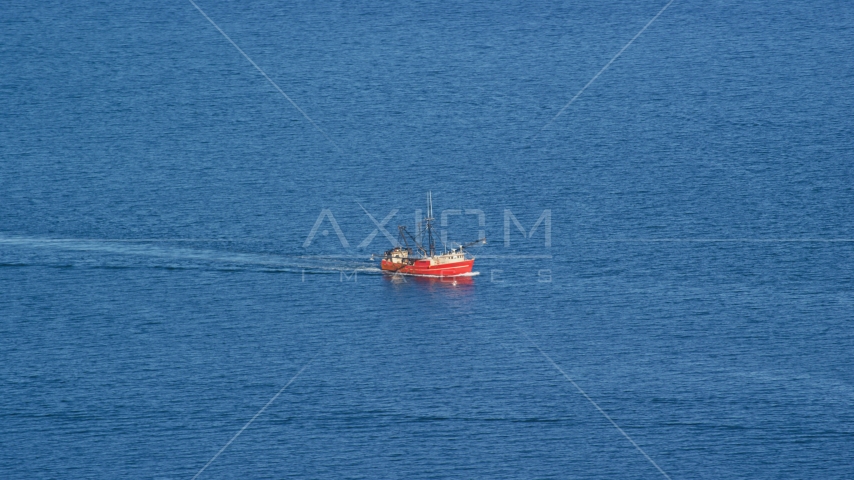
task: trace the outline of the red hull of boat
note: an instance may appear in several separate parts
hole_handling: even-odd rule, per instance
[[[381,263],[381,269],[393,273],[399,273],[413,275],[438,276],[455,276],[470,273],[473,267],[474,259],[459,262],[430,266],[430,260],[416,260],[413,265],[404,265],[384,260]]]

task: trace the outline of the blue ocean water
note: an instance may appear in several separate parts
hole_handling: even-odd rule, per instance
[[[190,2],[11,2],[0,6],[0,472],[3,478],[193,478],[233,478],[664,478],[850,478],[854,472],[854,84],[854,6],[846,2],[674,2],[555,120],[555,115],[658,13],[667,2],[411,2],[372,6],[341,2],[197,1],[198,5],[326,134],[317,131]],[[429,189],[449,244],[487,236],[490,243],[475,250],[477,275],[458,282],[389,278],[368,257],[390,246],[378,223],[394,237],[398,223],[413,227]]]

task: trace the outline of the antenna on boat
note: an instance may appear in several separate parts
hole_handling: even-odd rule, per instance
[[[429,242],[429,255],[432,257],[435,253],[435,245],[433,236],[432,231],[433,213],[432,202],[432,192],[428,191],[427,199],[428,201],[428,206],[426,222],[426,228],[428,236]]]

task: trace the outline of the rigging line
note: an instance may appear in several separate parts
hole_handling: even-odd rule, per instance
[[[571,378],[567,375],[561,367],[534,342],[525,332],[520,329],[520,331],[528,340],[566,379],[594,406],[621,434],[668,480],[672,480],[670,476],[665,472],[661,468],[621,427],[617,425],[615,421]]]
[[[538,136],[541,132],[549,126],[578,98],[604,71],[608,69],[613,62],[652,24],[675,0],[671,0],[619,51],[577,94],[548,122],[532,137],[532,140]]]
[[[278,86],[240,47],[197,5],[193,0],[188,0],[240,53],[244,57],[252,64],[254,68],[260,72],[268,82],[274,86],[279,93],[295,108],[301,113],[303,117],[307,120],[339,151],[343,153],[343,149],[322,129]]]
[[[251,424],[283,393],[286,388],[290,385],[301,375],[323,350],[322,348],[321,351],[316,354],[279,390],[245,425],[219,450],[191,479],[194,480],[202,474],[204,470],[214,462],[246,429]]]

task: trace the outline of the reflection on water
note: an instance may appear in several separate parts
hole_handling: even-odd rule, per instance
[[[425,290],[429,292],[440,291],[453,291],[461,293],[469,293],[474,291],[475,279],[475,275],[450,276],[446,277],[432,276],[419,276],[396,274],[385,274],[382,279],[390,285],[401,287],[408,286],[416,286],[421,290]]]

